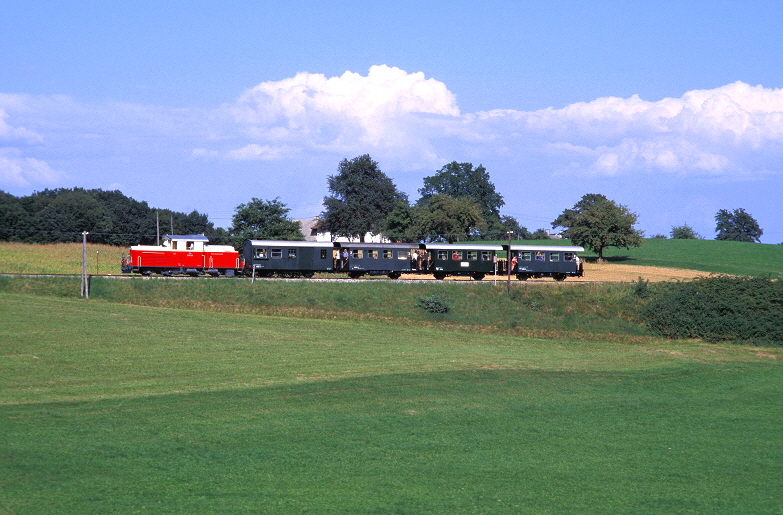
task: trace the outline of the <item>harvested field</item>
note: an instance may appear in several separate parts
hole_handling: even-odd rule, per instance
[[[689,280],[710,275],[704,271],[648,266],[608,263],[584,263],[584,276],[575,278],[570,277],[565,280],[566,283],[577,282],[628,282],[637,281],[640,277],[647,281],[654,282],[681,280]],[[529,279],[528,283],[549,282],[554,282],[553,278]],[[406,279],[432,279],[426,275],[406,275]],[[445,280],[471,281],[470,277],[450,277]],[[506,280],[506,275],[498,274],[498,280]],[[487,275],[484,280],[489,281],[493,280],[493,275]],[[512,280],[516,281],[516,278],[512,276]]]

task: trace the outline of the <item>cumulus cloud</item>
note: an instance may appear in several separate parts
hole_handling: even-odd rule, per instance
[[[52,185],[64,177],[61,173],[54,170],[44,161],[29,157],[25,158],[20,156],[13,150],[5,149],[7,150],[0,150],[0,184],[4,184],[23,187],[35,184]]]
[[[560,109],[547,109],[531,112],[503,110],[476,113],[468,117],[473,140],[487,134],[499,134],[504,126],[510,135],[541,143],[539,147],[528,147],[528,151],[550,154],[556,149],[577,159],[569,163],[569,173],[579,170],[589,175],[614,176],[642,171],[670,174],[717,176],[746,175],[751,167],[764,174],[775,167],[783,140],[783,90],[765,88],[737,82],[716,89],[689,91],[680,98],[668,98],[657,101],[644,101],[635,95],[626,99],[611,97],[573,104]]]
[[[382,65],[371,67],[366,76],[347,71],[341,76],[328,78],[324,75],[302,72],[291,78],[272,82],[264,82],[245,92],[229,109],[247,136],[261,139],[227,153],[232,159],[270,159],[286,157],[289,153],[283,143],[320,151],[350,152],[359,146],[381,152],[398,153],[428,146],[420,137],[427,129],[427,118],[434,116],[456,117],[460,115],[455,96],[442,82],[425,78],[424,73],[408,73],[398,68]]]

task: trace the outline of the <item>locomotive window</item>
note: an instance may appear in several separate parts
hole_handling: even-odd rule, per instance
[[[378,259],[378,251],[375,249],[368,249],[368,258],[373,259]]]
[[[492,259],[492,252],[490,251],[482,251],[481,253],[481,257],[482,261],[491,261]]]
[[[321,249],[320,252],[320,258],[323,259],[327,259],[327,250],[325,249]]]
[[[525,261],[531,261],[531,252],[529,251],[524,251],[519,253],[519,259]]]
[[[573,253],[565,253],[564,256],[564,260],[567,261],[573,261]]]
[[[258,259],[267,259],[267,249],[265,248],[256,248],[255,251],[255,258]]]
[[[360,249],[354,249],[352,252],[352,257],[356,259],[362,259],[363,257],[363,251]]]
[[[560,254],[558,253],[550,253],[550,261],[553,262],[558,262],[559,260]]]
[[[383,258],[386,259],[392,259],[392,250],[388,249],[384,249],[383,252]]]
[[[282,259],[283,255],[282,248],[272,248],[271,251],[271,258],[274,259]]]
[[[468,251],[467,254],[467,259],[470,261],[477,261],[478,259],[478,252],[476,251]]]
[[[444,250],[439,250],[438,253],[438,260],[448,260],[448,251]]]
[[[409,254],[408,251],[404,250],[398,250],[397,253],[397,259],[402,260],[406,260],[409,258]]]
[[[186,244],[186,249],[189,250],[194,250],[194,242],[192,241],[187,241]]]
[[[172,241],[172,248],[173,250],[177,250],[177,241]]]
[[[293,248],[289,248],[288,251],[288,258],[290,258],[295,259],[297,256],[297,249]]]

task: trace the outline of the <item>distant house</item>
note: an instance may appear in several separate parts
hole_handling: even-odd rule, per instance
[[[331,232],[325,231],[321,231],[318,226],[319,220],[318,216],[311,218],[293,220],[301,223],[302,233],[306,241],[325,242],[359,242],[362,240],[355,238],[338,237],[332,238]],[[365,241],[375,243],[391,241],[381,235],[368,232],[365,236]]]

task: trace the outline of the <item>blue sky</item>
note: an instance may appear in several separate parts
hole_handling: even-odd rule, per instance
[[[717,210],[743,208],[761,223],[764,243],[783,243],[779,201],[783,188],[783,2],[670,1],[622,2],[323,2],[315,0],[279,2],[0,2],[0,189],[19,196],[55,186],[115,189],[153,206],[206,213],[218,226],[228,226],[237,205],[255,198],[281,198],[293,217],[310,217],[321,212],[327,176],[335,173],[340,160],[368,153],[413,201],[424,179],[452,160],[484,165],[506,203],[501,210],[531,230],[543,228],[587,193],[601,193],[639,214],[638,227],[650,237],[686,223],[706,238],[713,238]]]

